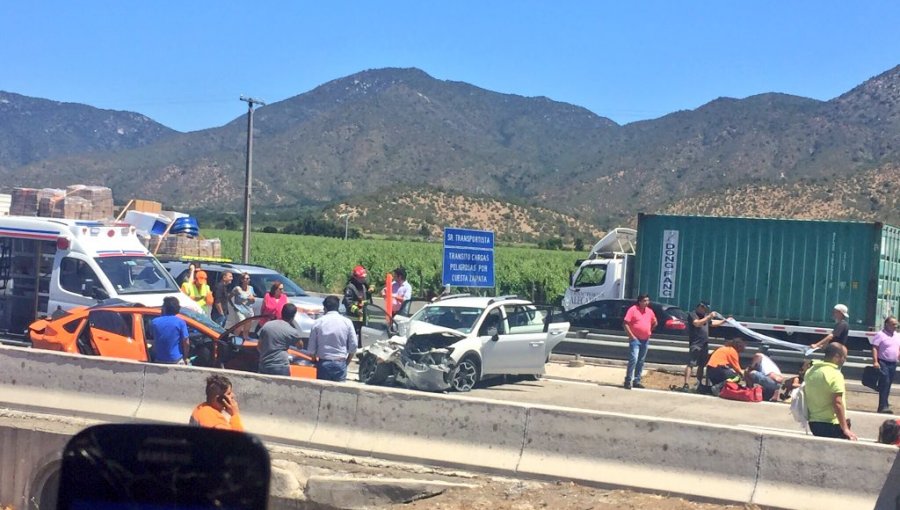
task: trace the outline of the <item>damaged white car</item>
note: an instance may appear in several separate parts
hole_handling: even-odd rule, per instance
[[[396,316],[391,329],[397,335],[376,340],[358,351],[360,381],[369,384],[396,384],[411,388],[429,391],[453,390],[463,392],[469,391],[481,380],[503,375],[538,376],[543,374],[552,349],[565,338],[569,326],[561,314],[553,314],[549,307],[542,307],[514,296],[493,297],[476,297],[461,295],[444,298],[425,306],[408,319]]]

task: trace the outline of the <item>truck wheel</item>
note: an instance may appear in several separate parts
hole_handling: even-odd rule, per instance
[[[466,357],[460,361],[451,373],[451,378],[450,383],[453,390],[459,392],[467,392],[471,390],[479,380],[479,365],[477,361],[471,357]]]

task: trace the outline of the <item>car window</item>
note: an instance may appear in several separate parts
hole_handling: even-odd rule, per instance
[[[71,257],[64,257],[60,263],[60,271],[59,278],[60,286],[65,290],[72,293],[88,297],[93,297],[93,289],[101,285],[99,282],[96,274],[87,262]]]
[[[81,324],[83,319],[78,318],[63,324],[63,329],[69,333],[74,334],[77,330]]]
[[[470,333],[473,329],[475,324],[482,314],[484,308],[472,307],[450,306],[431,305],[423,308],[411,317],[411,320],[415,320],[453,329],[465,333]]]
[[[285,276],[277,273],[269,273],[265,274],[251,274],[251,283],[257,296],[263,296],[268,293],[274,283],[281,283],[284,287],[284,294],[289,297],[307,296],[306,292],[297,284]]]
[[[101,256],[94,259],[109,280],[116,292],[121,295],[145,293],[163,293],[178,292],[178,287],[171,275],[164,269],[156,259],[150,256]]]
[[[479,329],[478,336],[487,336],[491,335],[490,329],[496,328],[498,334],[506,334],[506,330],[500,308],[500,306],[489,311],[486,315]]]
[[[130,313],[123,313],[107,310],[96,310],[89,313],[89,323],[92,328],[97,329],[120,336],[127,337],[132,337],[132,317]]]
[[[503,307],[507,317],[508,331],[510,334],[539,332],[543,330],[544,320],[544,314],[534,306],[526,305],[504,305]]]
[[[596,303],[579,307],[571,311],[572,321],[576,324],[588,324],[605,320],[609,317],[611,306],[609,303]]]
[[[607,265],[590,265],[582,268],[577,277],[573,287],[590,287],[603,285],[605,281],[607,269]]]

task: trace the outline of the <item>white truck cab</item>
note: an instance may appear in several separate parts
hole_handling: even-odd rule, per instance
[[[174,280],[136,236],[134,227],[127,224],[49,218],[9,216],[0,218],[0,333],[15,335],[25,334],[29,324],[40,317],[78,306],[93,305],[102,300],[115,299],[151,306],[160,306],[165,296],[177,296],[182,306],[199,311],[197,305],[180,291]]]
[[[570,286],[566,291],[562,303],[564,309],[568,310],[599,299],[623,299],[627,290],[627,284],[633,272],[634,257],[636,253],[636,244],[637,230],[619,227],[612,230],[593,246],[588,259],[576,261],[577,269],[571,277]]]

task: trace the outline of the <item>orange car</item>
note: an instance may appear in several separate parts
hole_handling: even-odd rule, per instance
[[[161,309],[123,302],[109,302],[91,307],[80,307],[64,312],[59,312],[55,317],[38,320],[29,326],[29,338],[34,348],[149,362],[153,340],[150,325],[151,320],[161,315]],[[187,322],[189,333],[192,364],[197,366],[220,367],[253,372],[257,371],[259,354],[256,340],[243,341],[240,337],[232,334],[243,322],[226,330],[204,315],[183,308],[178,316]],[[288,353],[292,358],[291,377],[316,379],[316,369],[310,356],[292,348]],[[259,319],[255,316],[246,321]]]

